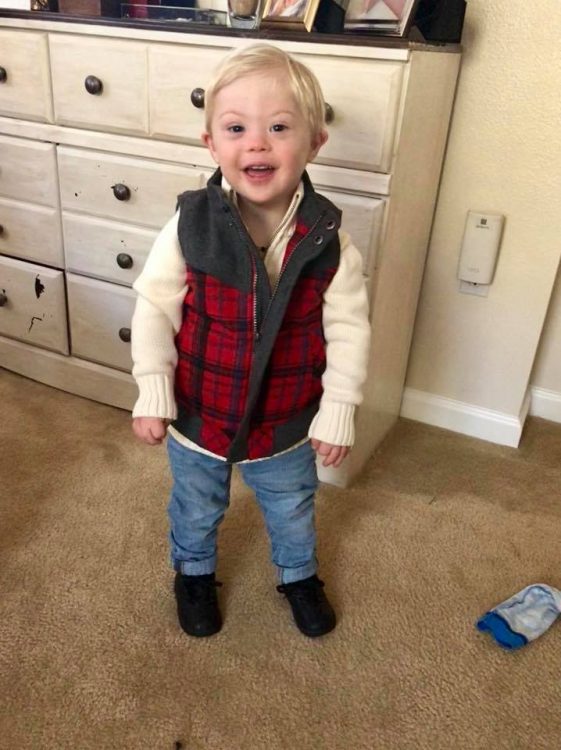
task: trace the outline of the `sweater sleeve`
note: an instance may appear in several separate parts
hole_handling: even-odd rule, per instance
[[[178,214],[176,213],[157,236],[143,270],[132,286],[138,295],[132,321],[131,349],[133,362],[132,373],[140,392],[133,410],[133,417],[145,416],[175,419],[177,414],[174,392],[174,378],[177,361],[177,353],[174,339],[181,323],[182,303],[187,290],[185,262],[182,256],[177,233]]]
[[[355,438],[354,423],[355,407],[362,402],[362,387],[366,378],[370,337],[370,326],[368,316],[368,300],[362,270],[362,260],[359,252],[345,232],[340,231],[341,254],[339,267],[324,296],[323,317],[324,334],[326,342],[326,368],[322,378],[323,393],[319,409],[309,429],[309,436],[333,445],[352,446]]]

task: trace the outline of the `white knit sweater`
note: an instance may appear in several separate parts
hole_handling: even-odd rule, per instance
[[[133,286],[138,295],[132,322],[132,340],[133,374],[139,389],[139,396],[133,410],[133,417],[147,416],[173,420],[178,415],[174,395],[174,377],[177,360],[174,338],[181,324],[182,304],[187,290],[186,283],[185,262],[181,252],[177,231],[178,217],[177,212],[158,235],[142,272]],[[309,436],[333,445],[350,446],[354,443],[354,409],[362,401],[362,388],[366,375],[370,335],[367,295],[362,274],[362,260],[349,235],[341,230],[339,234],[341,250],[339,267],[324,295],[323,324],[326,343],[326,368],[322,377],[323,393],[318,411],[309,429]],[[287,242],[294,230],[297,209],[304,192],[300,186],[267,251],[264,262],[273,284],[279,275]],[[202,450],[171,428],[176,439],[192,448]]]

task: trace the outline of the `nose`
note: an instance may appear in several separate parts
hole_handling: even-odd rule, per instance
[[[246,142],[248,150],[253,151],[264,151],[268,149],[269,143],[267,133],[258,128],[247,133],[247,138]]]

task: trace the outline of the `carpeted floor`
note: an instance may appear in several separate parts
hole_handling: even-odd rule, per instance
[[[400,421],[355,486],[347,492],[324,486],[318,499],[321,572],[340,617],[339,628],[324,639],[307,640],[294,628],[284,599],[276,592],[264,528],[247,489],[236,480],[230,512],[221,530],[220,580],[226,627],[217,637],[198,641],[183,635],[176,623],[166,542],[168,477],[165,452],[133,442],[129,414],[48,388],[0,369],[0,496],[0,749],[5,750],[441,750],[450,749],[555,750],[561,746],[561,621],[535,643],[515,653],[504,652],[473,628],[477,615],[530,583],[542,581],[561,588],[561,426],[530,418],[519,450],[507,449],[412,422]]]

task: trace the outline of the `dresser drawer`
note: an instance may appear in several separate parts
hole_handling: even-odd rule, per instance
[[[63,272],[0,256],[0,335],[16,339],[64,354],[68,354],[68,343]]]
[[[354,244],[361,253],[363,260],[363,274],[369,274],[375,266],[378,245],[385,207],[385,200],[376,198],[349,194],[321,189],[319,192],[329,199],[343,211],[342,228],[350,234]]]
[[[0,115],[50,122],[52,121],[52,113],[48,51],[46,34],[40,32],[7,30],[0,30],[0,66],[5,72],[4,81],[0,83]]]
[[[55,146],[52,144],[0,135],[0,195],[22,201],[52,206],[58,206],[58,190]]]
[[[89,360],[127,371],[131,371],[132,365],[130,346],[130,334],[131,320],[137,294],[130,289],[83,277],[67,274],[68,298],[72,354],[77,357]]]
[[[148,128],[147,82],[146,78],[147,58],[147,46],[140,42],[52,34],[50,38],[50,49],[55,119],[57,123],[81,127],[139,134],[147,134]]]
[[[313,70],[321,84],[326,102],[333,108],[334,119],[328,126],[329,140],[320,153],[317,162],[372,171],[389,172],[401,96],[404,64],[399,62],[314,55],[294,55]],[[199,143],[204,126],[204,110],[195,107],[189,97],[195,88],[205,89],[214,68],[229,50],[200,47],[181,48],[168,45],[153,45],[149,52],[149,74],[150,132],[154,136]]]
[[[157,235],[155,231],[94,218],[71,214],[64,212],[63,217],[63,226],[66,266],[67,270],[92,276],[130,286],[142,270],[147,256]]]
[[[317,162],[338,165],[364,170],[386,172],[390,170],[401,96],[404,63],[356,58],[339,58],[315,55],[294,55],[313,70],[321,85],[325,100],[333,109],[334,118],[328,126],[329,139],[320,152]]]
[[[133,222],[159,228],[174,214],[178,195],[184,191],[201,188],[207,182],[202,170],[168,163],[121,156],[100,152],[63,147],[58,148],[59,175],[62,207],[66,210],[78,211],[128,222]]]
[[[64,264],[64,257],[59,213],[57,209],[0,198],[0,253],[11,255],[37,262],[62,268]]]
[[[150,46],[149,54],[149,84],[150,134],[159,137],[190,142],[201,145],[201,135],[204,129],[204,109],[195,107],[191,101],[191,92],[197,88],[205,88],[213,70],[224,57],[228,50],[221,48],[210,48],[197,46],[183,47],[159,44]]]

